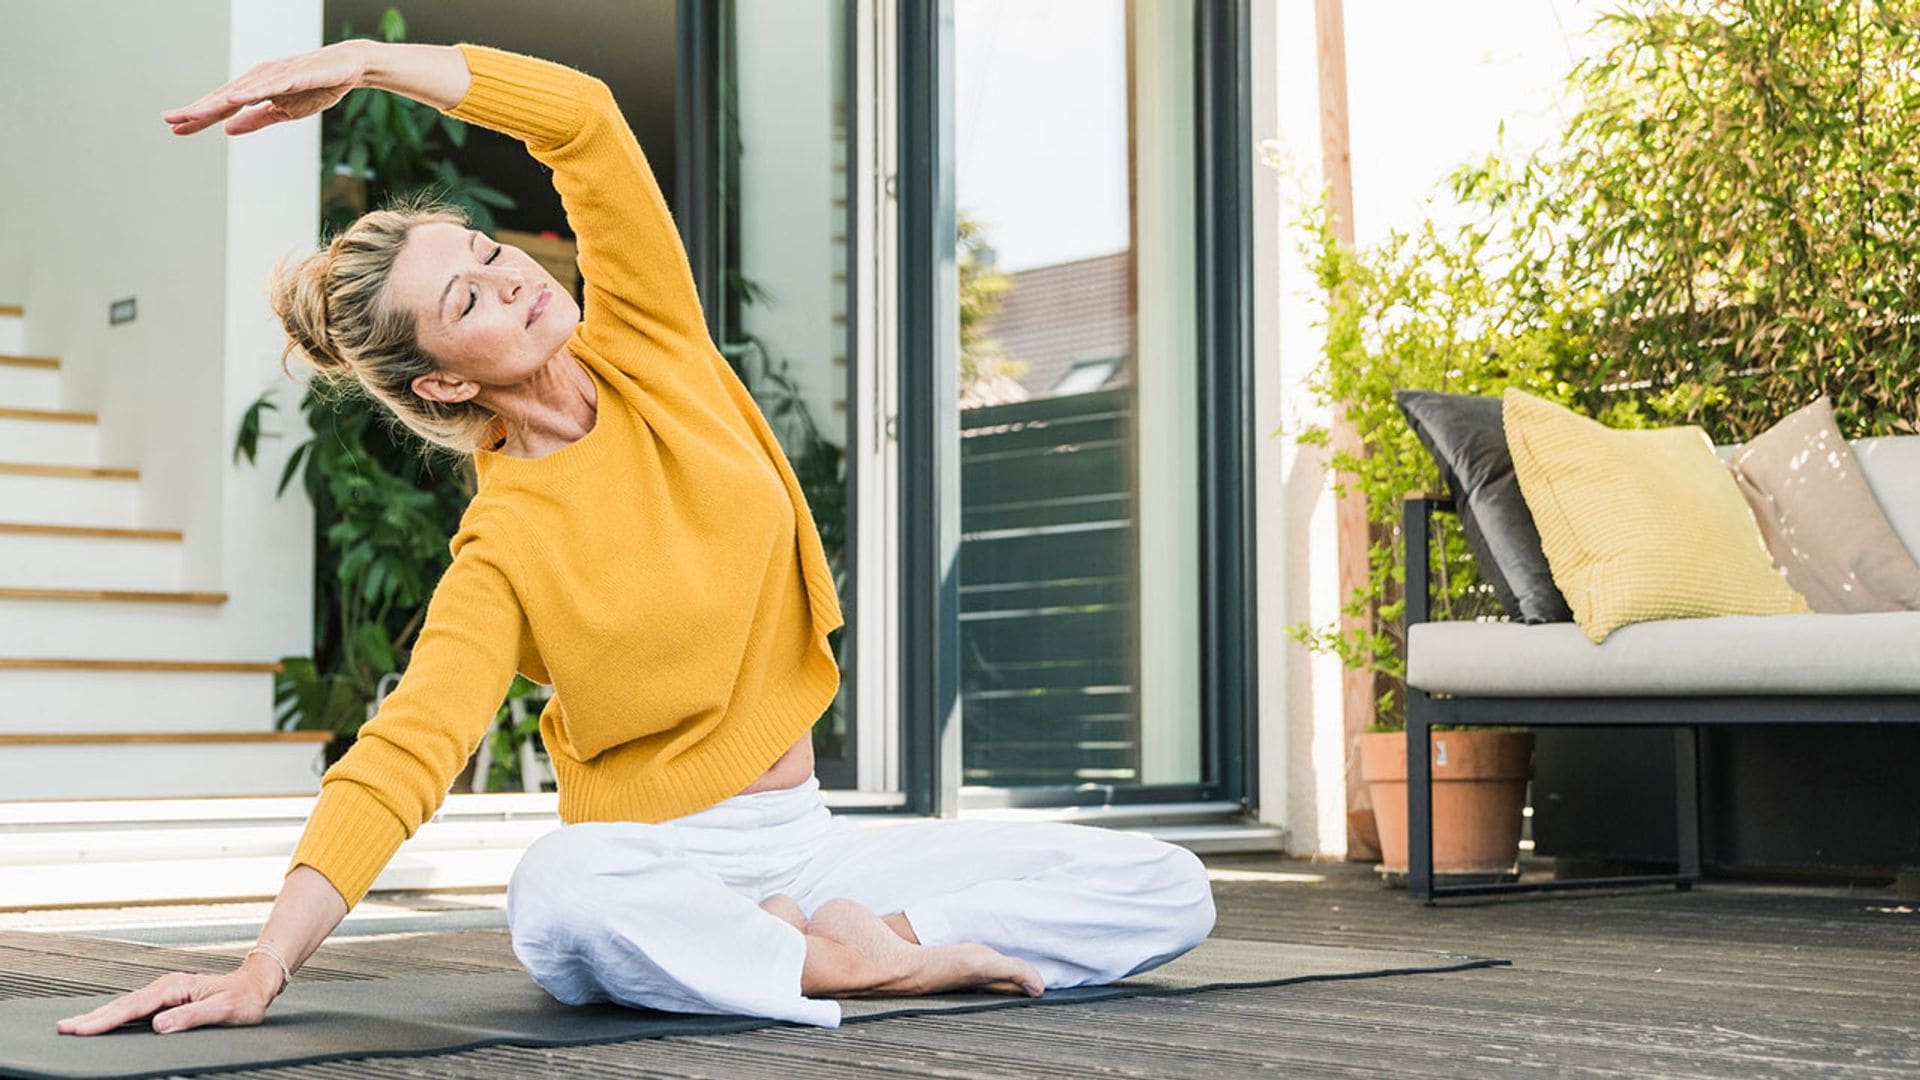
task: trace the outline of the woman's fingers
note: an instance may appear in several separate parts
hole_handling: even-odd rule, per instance
[[[92,1035],[111,1030],[132,1019],[148,1016],[158,1010],[191,1001],[198,976],[181,973],[171,973],[158,977],[145,987],[128,993],[89,1012],[57,1021],[56,1030],[62,1034]]]
[[[192,134],[225,120],[228,134],[242,134],[278,122],[311,115],[333,105],[360,83],[366,64],[358,52],[335,45],[293,57],[259,64],[188,105],[163,112],[162,118],[178,135]],[[249,109],[262,110],[250,115]]]
[[[153,1018],[153,1031],[165,1034],[210,1025],[246,1025],[259,1023],[264,1017],[264,1010],[258,1004],[231,992],[219,992],[202,999],[163,1011]]]
[[[223,126],[227,135],[239,135],[255,131],[278,122],[294,119],[284,108],[275,103],[268,103],[240,110]]]

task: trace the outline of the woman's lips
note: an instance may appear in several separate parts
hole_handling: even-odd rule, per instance
[[[526,326],[530,327],[545,311],[550,300],[551,290],[543,284],[539,293],[532,302]]]

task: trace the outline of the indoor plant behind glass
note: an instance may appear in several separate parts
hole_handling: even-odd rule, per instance
[[[312,656],[283,658],[275,689],[276,723],[282,729],[331,731],[328,761],[338,758],[367,718],[381,679],[404,665],[407,647],[419,628],[431,588],[451,559],[446,544],[474,490],[470,468],[418,441],[348,379],[333,385],[315,377],[305,387],[300,405],[314,437],[294,449],[279,480],[280,495],[299,473],[315,512],[315,618]],[[424,105],[384,91],[361,88],[323,116],[323,236],[346,226],[363,210],[425,194],[464,207],[480,229],[493,228],[490,208],[513,208],[512,199],[457,170],[436,135],[457,147],[463,144],[467,125]],[[279,409],[269,388],[245,410],[236,440],[235,458],[254,459],[265,413]],[[380,19],[379,36],[390,43],[405,40],[407,25],[397,9],[389,8]],[[342,26],[341,39],[354,37],[351,26]]]

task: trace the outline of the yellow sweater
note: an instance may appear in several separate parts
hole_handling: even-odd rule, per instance
[[[656,821],[694,812],[740,792],[811,726],[835,697],[840,674],[824,635],[843,623],[832,576],[803,493],[765,418],[708,336],[686,256],[655,177],[604,83],[560,64],[464,44],[473,85],[449,115],[519,138],[554,174],[587,281],[583,320],[568,344],[598,387],[597,420],[584,438],[536,460],[476,449],[478,489],[450,543],[453,561],[435,588],[405,675],[347,754],[331,768],[289,867],[314,866],[354,907],[401,844],[439,809],[455,776],[486,734],[516,670],[556,690],[540,719],[540,733],[555,768],[562,821]]]

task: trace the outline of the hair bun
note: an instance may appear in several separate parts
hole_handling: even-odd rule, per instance
[[[328,333],[327,279],[335,253],[331,244],[328,249],[307,256],[290,265],[285,260],[275,267],[269,289],[270,306],[281,321],[290,341],[282,356],[283,370],[287,357],[297,353],[322,375],[336,376],[351,373],[350,361],[331,343]]]

